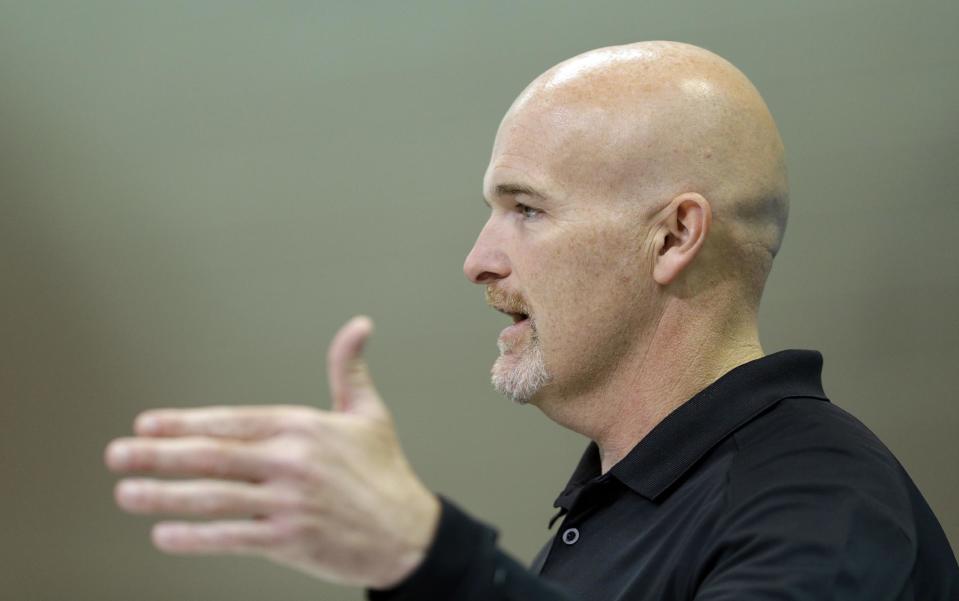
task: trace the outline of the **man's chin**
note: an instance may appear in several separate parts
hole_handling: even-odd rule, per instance
[[[494,364],[491,373],[491,379],[494,389],[517,404],[529,404],[534,402],[538,393],[551,380],[540,353],[530,351],[518,354],[510,353],[501,354]]]

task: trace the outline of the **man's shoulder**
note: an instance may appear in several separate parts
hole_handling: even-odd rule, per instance
[[[916,586],[920,599],[953,599],[959,585],[959,569],[940,524],[901,464],[872,431],[850,413],[825,400],[807,397],[786,398],[736,432],[733,438],[734,454],[727,474],[723,509],[718,517],[721,540],[742,542],[748,540],[787,545],[797,549],[813,550],[852,582],[864,582],[865,574],[877,581],[896,573]]]
[[[907,474],[887,447],[858,418],[822,398],[797,396],[783,399],[737,430],[726,443],[725,489],[720,507],[714,516],[708,542],[700,547],[704,572],[701,590],[748,586],[797,587],[821,586],[820,594],[844,596],[838,587],[845,587],[851,598],[883,598],[890,591],[915,591],[915,599],[955,599],[958,571],[943,530]]]
[[[743,496],[780,487],[798,492],[803,490],[839,501],[854,496],[859,502],[878,503],[898,512],[909,512],[910,480],[892,453],[869,428],[851,414],[830,402],[813,398],[786,398],[734,434],[737,453],[730,472],[731,493]]]
[[[735,433],[736,442],[741,454],[747,457],[776,451],[793,452],[816,452],[831,451],[850,459],[865,459],[891,466],[899,466],[891,452],[870,429],[854,416],[831,402],[815,397],[793,397],[782,400]]]

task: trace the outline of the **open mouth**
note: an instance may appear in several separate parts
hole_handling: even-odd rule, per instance
[[[519,312],[510,312],[500,308],[496,308],[496,310],[508,316],[512,319],[514,324],[517,324],[528,319],[529,315],[525,313]]]
[[[514,351],[513,346],[523,339],[528,332],[535,337],[534,324],[528,313],[517,311],[519,307],[515,306],[496,307],[492,307],[512,319],[512,323],[506,327],[500,332],[497,343],[501,354],[509,354]]]

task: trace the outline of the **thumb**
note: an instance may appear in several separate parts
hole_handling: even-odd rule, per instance
[[[374,417],[386,417],[388,412],[373,384],[366,362],[362,355],[363,348],[373,329],[373,321],[365,316],[356,316],[343,325],[334,337],[328,349],[328,376],[332,399],[333,408],[335,412],[362,414]]]

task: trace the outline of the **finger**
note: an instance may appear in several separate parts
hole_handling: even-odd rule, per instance
[[[266,438],[282,432],[305,432],[320,413],[316,408],[301,406],[275,405],[269,406],[231,407],[223,406],[182,409],[155,409],[141,413],[134,422],[134,430],[138,435],[160,437],[187,436],[205,436],[249,440]]]
[[[334,411],[365,414],[376,417],[385,416],[387,412],[374,385],[365,360],[362,355],[364,346],[372,331],[374,323],[366,316],[356,316],[340,328],[330,345],[328,353],[328,375]]]
[[[178,514],[209,518],[248,515],[265,515],[300,508],[302,504],[292,491],[262,485],[218,480],[169,481],[149,479],[126,479],[119,482],[115,489],[115,497],[118,505],[128,512],[138,514]]]
[[[282,537],[274,524],[266,520],[239,520],[235,521],[221,521],[202,523],[178,522],[162,522],[155,525],[152,531],[152,541],[162,551],[178,554],[218,554],[222,553],[241,554],[257,553],[275,550],[283,541]]]
[[[184,437],[168,439],[123,438],[112,441],[106,451],[106,465],[115,472],[139,472],[170,476],[206,476],[242,480],[264,480],[273,472],[275,464],[263,450],[250,443],[199,437]]]

